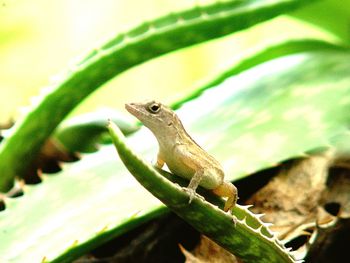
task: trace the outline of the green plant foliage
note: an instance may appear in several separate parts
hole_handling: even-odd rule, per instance
[[[253,55],[241,60],[238,64],[230,67],[227,71],[223,72],[217,76],[215,76],[212,80],[208,80],[206,84],[195,89],[194,92],[188,95],[183,99],[179,101],[172,104],[172,109],[178,109],[183,103],[191,100],[197,97],[201,94],[207,89],[211,87],[215,86],[221,83],[231,76],[238,74],[248,69],[267,61],[294,53],[310,51],[330,49],[341,50],[347,50],[348,48],[343,46],[337,45],[322,41],[318,40],[308,39],[303,40],[291,40],[286,42],[282,42],[268,47],[264,47]]]
[[[92,52],[59,78],[60,80],[47,90],[40,100],[37,105],[33,105],[26,116],[16,122],[12,135],[5,139],[0,146],[0,191],[7,191],[12,185],[15,176],[21,176],[35,157],[45,141],[68,113],[85,98],[104,83],[123,71],[148,60],[175,50],[223,36],[248,27],[310,2],[313,0],[248,0],[246,1],[232,1],[218,2],[205,6],[198,6],[145,23],[128,32],[121,34]]]
[[[283,57],[262,64],[226,80],[216,87],[206,90],[201,96],[186,103],[177,111],[191,135],[207,150],[222,162],[227,173],[225,178],[233,180],[286,159],[298,156],[311,149],[328,146],[340,147],[342,152],[349,152],[349,143],[342,143],[342,140],[348,141],[349,136],[350,80],[350,52],[326,49],[315,51],[309,51]],[[0,261],[22,262],[29,258],[39,262],[45,257],[47,261],[65,262],[73,259],[104,242],[157,215],[166,211],[159,201],[139,185],[116,158],[114,149],[110,146],[103,146],[100,151],[86,156],[79,162],[65,166],[63,171],[58,176],[46,177],[42,185],[25,187],[25,196],[6,202],[7,210],[0,212],[0,240],[7,240],[0,243]],[[156,154],[156,141],[146,129],[142,129],[128,138],[129,145],[140,155],[151,160]]]
[[[233,213],[234,217],[196,196],[189,205],[189,195],[182,187],[167,180],[150,165],[135,155],[129,147],[125,144],[123,135],[114,123],[109,123],[109,129],[114,143],[121,159],[130,172],[144,187],[185,220],[198,230],[232,253],[238,256],[245,262],[274,262],[278,263],[289,262],[294,262],[294,259],[278,240],[274,236],[259,218],[252,213],[245,207],[237,205],[234,209]]]
[[[197,123],[191,127],[191,132],[198,134],[199,141],[210,141],[207,149],[222,162],[226,170],[230,172],[231,179],[237,179],[241,176],[255,171],[259,168],[268,167],[292,156],[303,156],[306,149],[313,149],[322,146],[332,146],[331,136],[347,133],[350,121],[349,110],[349,85],[347,60],[348,52],[326,50],[317,52],[304,52],[296,55],[290,56],[257,66],[254,71],[248,71],[222,83],[220,95],[212,89],[208,90],[199,98],[181,108],[178,112],[185,123]],[[201,109],[200,115],[192,113],[192,109]],[[232,158],[224,160],[228,154]],[[272,75],[266,76],[267,71]],[[221,132],[221,125],[225,132]],[[226,145],[224,149],[220,145]]]
[[[58,129],[55,133],[55,137],[68,149],[72,151],[87,152],[91,152],[96,151],[98,143],[110,143],[110,137],[105,135],[107,131],[106,126],[106,116],[110,116],[109,118],[120,128],[124,135],[130,134],[136,131],[139,127],[136,123],[131,120],[129,116],[126,116],[117,111],[111,109],[109,110],[105,109],[97,112],[94,112],[75,117],[66,121],[60,125]],[[292,40],[280,43],[261,50],[253,55],[242,61],[237,65],[233,65],[229,70],[210,80],[203,86],[198,87],[194,92],[188,95],[183,99],[173,104],[172,109],[178,109],[184,103],[197,97],[207,89],[221,83],[228,78],[264,62],[290,54],[314,50],[345,50],[347,48],[340,46],[317,40],[307,39],[305,40]]]
[[[334,34],[345,43],[350,43],[350,37],[348,27],[348,19],[350,15],[350,0],[344,0],[340,2],[337,0],[324,0],[309,6],[302,10],[295,12],[293,15],[303,20],[316,25],[325,30]]]
[[[131,134],[132,133],[139,129],[139,125],[129,116],[125,115],[120,112],[110,109],[105,109],[99,111],[87,113],[87,114],[77,116],[62,123],[57,130],[54,135],[65,147],[68,150],[72,152],[93,152],[97,150],[99,144],[104,143],[110,143],[110,136],[107,136],[106,121],[106,116],[115,122],[125,135]]]

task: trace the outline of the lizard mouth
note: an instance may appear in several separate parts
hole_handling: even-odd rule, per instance
[[[125,106],[126,110],[131,114],[142,122],[145,126],[150,127],[156,127],[162,121],[155,116],[151,114],[148,114],[145,109],[143,104],[135,103],[126,103]]]
[[[125,106],[126,110],[130,113],[133,114],[137,112],[139,112],[136,108],[134,103],[126,103]]]
[[[141,121],[143,120],[139,118],[143,118],[141,117],[145,116],[145,114],[138,104],[134,103],[129,103],[125,104],[125,106],[126,110],[137,118],[141,120]]]

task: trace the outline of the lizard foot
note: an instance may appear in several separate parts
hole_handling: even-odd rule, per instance
[[[200,196],[201,195],[196,194],[196,191],[192,189],[187,187],[183,187],[183,189],[189,196],[189,200],[188,204],[190,204],[194,198],[196,196],[201,199],[204,200],[205,200],[204,197]]]
[[[189,196],[189,200],[188,204],[190,204],[195,196],[196,194],[196,192],[192,189],[185,187],[183,187],[183,189]]]
[[[237,220],[236,216],[235,216],[231,214],[232,218],[232,221],[235,227],[236,227],[237,223],[238,220]]]
[[[229,215],[232,219],[232,221],[234,225],[235,227],[238,221],[237,217],[234,215],[233,216],[232,210],[227,211],[225,213]]]

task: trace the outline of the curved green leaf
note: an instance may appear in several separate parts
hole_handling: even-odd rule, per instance
[[[326,50],[325,51],[309,52],[283,57],[260,65],[229,79],[218,86],[204,92],[202,96],[185,104],[177,111],[190,134],[225,166],[227,179],[236,179],[245,175],[249,172],[265,168],[282,160],[297,156],[310,149],[333,145],[343,152],[349,152],[350,143],[341,143],[349,141],[350,77],[350,52]],[[0,242],[0,262],[24,262],[29,258],[36,262],[45,258],[49,261],[69,261],[139,224],[165,211],[158,200],[140,186],[115,157],[115,150],[110,146],[103,146],[100,151],[86,156],[77,163],[66,165],[64,170],[57,176],[45,177],[43,186],[26,186],[24,196],[11,200],[6,200],[6,210],[0,213],[0,239],[7,242]],[[141,155],[151,160],[156,154],[157,142],[149,131],[142,129],[129,137],[128,143]]]
[[[62,123],[53,136],[68,150],[72,152],[93,152],[97,150],[99,144],[111,142],[109,136],[107,139],[106,116],[115,122],[125,135],[131,134],[139,129],[139,125],[129,116],[125,115],[118,111],[110,109],[105,109],[76,116]]]
[[[204,201],[196,195],[189,204],[189,195],[182,187],[167,180],[151,166],[137,156],[124,142],[123,135],[116,125],[110,122],[109,129],[114,143],[121,159],[130,172],[144,187],[181,217],[198,230],[232,253],[238,256],[245,262],[272,262],[280,263],[295,262],[294,259],[263,223],[258,216],[254,216],[246,207],[236,205],[233,211],[234,217],[215,206],[209,203]]]
[[[313,4],[304,9],[299,11],[293,12],[293,16],[306,21],[311,24],[313,24],[321,28],[325,31],[330,32],[336,36],[344,43],[349,43],[350,39],[348,27],[348,19],[350,15],[350,0],[343,0],[340,5],[340,2],[336,0],[328,0],[326,1],[320,1]]]
[[[218,85],[230,77],[238,74],[246,70],[255,66],[276,58],[282,57],[287,55],[301,52],[321,50],[330,49],[344,51],[348,50],[348,47],[336,45],[326,42],[318,40],[310,39],[301,40],[291,40],[286,42],[276,43],[275,45],[268,47],[263,47],[252,56],[249,56],[241,61],[236,65],[232,65],[228,70],[223,72],[219,75],[210,80],[204,85],[200,86],[194,90],[191,94],[189,94],[183,99],[172,104],[172,109],[178,109],[182,104],[195,98],[199,96],[206,90],[214,86]]]
[[[14,177],[22,175],[39,151],[44,142],[66,115],[85,98],[105,82],[120,73],[136,65],[166,53],[182,48],[226,35],[245,28],[283,13],[304,4],[311,2],[313,0],[248,0],[246,1],[231,1],[219,2],[206,6],[198,6],[151,21],[145,23],[128,32],[118,36],[89,54],[67,72],[61,76],[59,81],[44,94],[37,105],[33,105],[29,113],[15,124],[12,135],[4,140],[0,146],[0,191],[6,191],[12,186]]]
[[[239,75],[226,80],[220,86],[220,92],[216,89],[210,89],[206,91],[197,99],[185,104],[178,112],[184,124],[191,123],[191,134],[194,133],[199,142],[208,142],[205,148],[221,161],[231,180],[236,179],[262,168],[272,166],[281,161],[291,157],[304,156],[306,149],[313,149],[322,146],[332,146],[331,137],[347,133],[350,122],[349,107],[350,97],[349,52],[326,50],[316,52],[306,52],[281,58],[265,63]],[[201,109],[199,114],[195,114],[193,109]]]

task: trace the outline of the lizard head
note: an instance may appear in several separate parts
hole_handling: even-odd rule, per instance
[[[156,134],[162,130],[162,131],[166,130],[171,131],[175,125],[176,125],[180,122],[176,114],[168,107],[159,102],[153,100],[142,103],[131,103],[125,104],[125,107],[129,113],[130,113],[140,120],[142,123]]]

